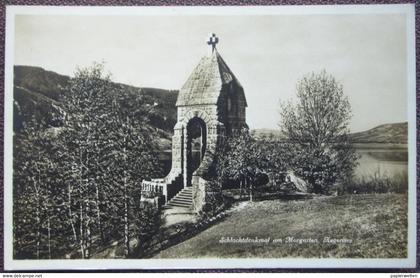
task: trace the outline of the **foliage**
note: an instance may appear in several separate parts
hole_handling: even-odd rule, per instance
[[[120,196],[121,206],[116,208],[115,212],[115,216],[118,220],[118,215],[123,215],[123,220],[121,224],[124,226],[125,252],[125,256],[129,256],[130,250],[129,243],[131,223],[135,222],[136,216],[136,211],[141,209],[139,203],[140,197],[140,181],[160,174],[157,170],[159,167],[156,154],[153,150],[158,149],[150,135],[154,132],[145,124],[148,116],[151,112],[149,108],[142,105],[142,99],[140,95],[129,102],[120,89],[116,88],[112,95],[109,112],[106,125],[108,132],[102,136],[102,144],[101,149],[106,153],[104,162],[99,164],[105,165],[108,178],[108,184],[112,185],[112,190],[116,196]]]
[[[14,161],[14,185],[13,192],[14,208],[13,212],[14,220],[14,257],[19,258],[27,256],[39,259],[44,258],[51,258],[53,254],[59,252],[59,247],[53,239],[56,236],[63,230],[60,221],[63,217],[61,188],[56,186],[59,181],[56,166],[57,164],[51,156],[54,147],[45,135],[39,128],[39,125],[34,119],[25,124],[24,132],[19,138],[15,138],[15,142],[19,140],[19,144],[15,144]]]
[[[213,217],[218,213],[224,209],[225,209],[228,204],[228,200],[224,197],[222,193],[222,189],[220,181],[214,180],[210,180],[208,185],[206,189],[205,204],[201,211],[200,210],[200,215],[203,219]]]
[[[283,142],[279,140],[274,137],[264,137],[256,141],[256,148],[258,148],[261,155],[259,162],[261,169],[268,175],[271,185],[275,187],[282,185],[284,185],[286,173],[290,166],[295,163],[296,156],[295,158],[293,151],[293,146],[287,142]]]
[[[348,100],[343,91],[343,87],[335,81],[333,77],[323,71],[318,74],[313,73],[304,77],[297,85],[297,95],[298,101],[295,105],[290,102],[283,106],[280,112],[282,117],[281,127],[283,131],[291,141],[305,145],[309,144],[312,148],[320,147],[326,143],[333,142],[340,136],[347,134],[349,121],[351,117],[350,105]]]
[[[343,91],[343,87],[330,75],[323,71],[317,74],[313,73],[304,77],[297,85],[297,103],[282,103],[280,113],[281,117],[280,128],[287,137],[290,143],[294,144],[294,148],[289,149],[293,152],[293,160],[290,166],[295,172],[309,182],[311,192],[324,194],[330,193],[330,189],[334,184],[342,182],[350,178],[356,165],[357,157],[348,137],[349,132],[348,127],[351,116],[351,110],[349,102]]]
[[[250,200],[252,201],[254,189],[261,184],[256,183],[258,182],[260,176],[264,174],[264,170],[267,166],[267,149],[262,148],[258,141],[252,138],[247,129],[245,129],[229,137],[228,137],[221,147],[216,157],[216,175],[218,178],[218,184],[224,184],[233,181],[239,183],[242,195],[242,189],[246,189],[250,194]]]
[[[150,128],[148,115],[152,113],[151,106],[146,104],[142,96],[137,94],[128,98],[123,88],[110,80],[110,76],[105,75],[102,64],[95,64],[91,67],[77,70],[74,78],[69,81],[68,93],[63,98],[63,107],[65,112],[64,125],[54,136],[46,131],[51,128],[48,123],[33,121],[33,125],[25,125],[23,132],[16,137],[14,190],[14,220],[17,224],[15,230],[15,250],[20,258],[57,258],[63,256],[89,258],[96,247],[116,238],[124,238],[124,254],[129,257],[130,249],[130,239],[134,236],[140,208],[140,181],[157,174],[160,168],[157,160],[154,130]],[[56,247],[52,256],[50,249]],[[44,250],[48,247],[48,256]]]
[[[138,246],[145,248],[147,244],[153,237],[153,236],[157,234],[162,225],[162,221],[160,212],[155,205],[147,202],[142,202],[136,214],[135,224],[135,228],[134,233],[137,238],[139,242]]]

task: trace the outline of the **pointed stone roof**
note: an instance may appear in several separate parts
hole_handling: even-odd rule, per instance
[[[245,99],[242,86],[227,65],[216,49],[215,49],[211,55],[203,57],[198,64],[181,89],[177,99],[176,106],[200,105],[205,104],[217,104],[223,86],[233,84],[242,89],[243,98]]]

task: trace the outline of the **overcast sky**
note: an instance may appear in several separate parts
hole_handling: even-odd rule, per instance
[[[381,14],[365,15],[336,15],[206,16],[62,16],[20,15],[15,18],[15,64],[38,66],[61,74],[72,75],[77,66],[88,66],[94,61],[105,61],[107,70],[111,72],[115,81],[132,85],[172,89],[180,89],[202,56],[207,54],[206,36],[211,32],[216,33],[220,40],[218,47],[219,52],[244,87],[248,104],[247,119],[250,128],[277,128],[279,118],[278,111],[278,101],[294,98],[296,81],[307,73],[324,69],[343,84],[345,94],[349,96],[353,114],[351,131],[362,131],[384,123],[407,121],[406,20],[404,15]]]

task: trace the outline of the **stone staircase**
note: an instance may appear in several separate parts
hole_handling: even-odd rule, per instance
[[[187,187],[185,188],[184,188],[167,203],[164,207],[165,208],[186,208],[190,209],[192,206],[192,187]]]

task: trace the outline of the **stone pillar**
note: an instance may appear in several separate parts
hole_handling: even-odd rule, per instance
[[[225,128],[223,123],[217,121],[213,121],[208,125],[207,132],[207,148],[204,157],[200,166],[196,171],[192,177],[193,195],[193,201],[194,209],[197,213],[205,206],[206,202],[206,192],[208,191],[209,181],[205,179],[210,177],[203,177],[203,174],[208,174],[210,167],[214,160],[214,156],[218,150],[219,147],[225,138]]]
[[[188,164],[187,166],[188,160],[187,158],[188,154],[188,150],[187,146],[188,140],[188,134],[186,126],[183,130],[182,142],[179,144],[182,144],[182,171],[184,188],[188,186]]]
[[[182,134],[183,128],[177,124],[174,129],[174,134],[172,137],[172,169],[178,171],[176,172],[181,172],[182,168],[182,146],[180,142],[182,142]]]

